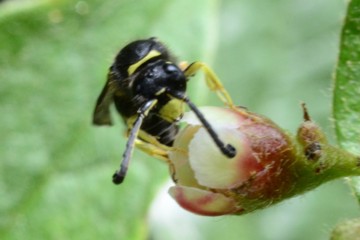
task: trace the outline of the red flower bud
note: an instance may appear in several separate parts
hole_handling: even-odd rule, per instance
[[[172,163],[173,176],[176,186],[170,188],[169,193],[182,207],[192,212],[203,215],[214,216],[228,214],[244,214],[265,207],[315,187],[325,181],[344,175],[360,174],[360,168],[355,166],[356,157],[328,145],[320,129],[308,117],[299,130],[297,139],[294,139],[268,119],[240,108],[234,109],[211,107],[204,107],[200,109],[214,129],[225,143],[229,143],[236,148],[237,152],[236,156],[230,159],[221,153],[195,116],[191,113],[187,113],[182,120],[188,124],[179,134],[175,140],[173,150],[170,154],[170,159]],[[344,165],[353,166],[345,171],[332,170],[335,165],[344,166],[333,161],[339,154],[352,159]],[[327,156],[323,153],[329,153],[334,156]],[[308,115],[304,107],[304,112]]]

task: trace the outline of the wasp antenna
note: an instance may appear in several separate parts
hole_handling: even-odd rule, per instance
[[[113,178],[113,183],[116,184],[120,184],[123,182],[126,175],[130,159],[131,159],[132,154],[137,136],[144,118],[146,117],[148,113],[151,109],[157,102],[157,100],[153,100],[146,102],[138,111],[139,114],[136,119],[131,129],[124,153],[123,154],[123,158],[120,167],[120,169],[114,173]]]
[[[188,97],[183,97],[182,100],[186,102],[190,108],[196,115],[205,128],[208,132],[215,143],[224,155],[230,158],[234,157],[236,154],[236,150],[231,144],[227,144],[225,145],[223,141],[221,141],[217,133],[214,131],[212,127],[205,118],[204,116],[195,105],[195,104],[192,103]]]
[[[132,154],[134,146],[135,141],[144,117],[143,114],[139,114],[132,128],[127,142],[125,151],[123,154],[123,158],[120,167],[120,169],[114,173],[113,178],[113,183],[116,184],[121,184],[123,181],[127,172],[128,167]]]

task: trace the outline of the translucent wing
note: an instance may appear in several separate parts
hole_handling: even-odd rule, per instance
[[[104,87],[97,100],[93,115],[93,124],[98,125],[112,125],[112,123],[110,115],[110,105],[112,104],[113,100],[114,93],[116,92],[116,87],[115,82],[112,77],[111,72],[110,74],[109,72],[107,81]]]

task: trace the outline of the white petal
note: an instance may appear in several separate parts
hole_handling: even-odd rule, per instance
[[[195,188],[180,186],[174,186],[169,189],[169,193],[178,203],[181,206],[185,209],[194,213],[207,216],[217,216],[227,214],[235,213],[238,209],[235,203],[232,199],[225,196],[219,193],[215,193],[208,191]]]
[[[179,184],[186,186],[201,187],[197,182],[194,176],[194,172],[190,166],[188,158],[188,149],[189,143],[192,139],[195,133],[198,131],[199,127],[192,126],[188,126],[180,132],[175,140],[173,146],[173,150],[169,154],[170,161],[174,164],[174,169],[173,169],[175,173],[173,177],[177,182]]]
[[[215,107],[210,106],[206,106],[204,107],[200,107],[199,109],[206,119],[213,127],[226,125],[229,128],[238,128],[244,121],[246,119],[233,110],[225,108]],[[201,123],[197,117],[193,112],[186,112],[183,117],[181,121],[188,123],[186,124],[195,125],[202,125]]]
[[[229,143],[236,148],[237,153],[236,156],[231,159],[224,155],[215,144],[206,130],[202,128],[196,133],[189,146],[189,162],[195,174],[195,177],[200,185],[212,188],[223,189],[229,189],[234,188],[240,185],[249,178],[249,173],[243,168],[244,164],[252,160],[251,150],[245,135],[240,132],[240,131],[225,127],[220,128],[215,128],[215,130],[219,135],[221,140],[227,144]]]

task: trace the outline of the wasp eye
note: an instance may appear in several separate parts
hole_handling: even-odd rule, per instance
[[[177,72],[179,71],[177,67],[175,65],[171,64],[165,64],[164,67],[163,66],[165,72],[168,73],[172,73]]]

